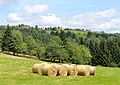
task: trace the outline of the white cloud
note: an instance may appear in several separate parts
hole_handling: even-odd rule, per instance
[[[5,20],[4,24],[8,24],[13,25],[21,24],[24,23],[22,24],[34,25],[38,24],[39,25],[46,26],[44,25],[50,26],[54,26],[59,25],[57,26],[61,25],[61,19],[54,14],[43,15],[42,12],[43,12],[48,9],[48,6],[46,5],[36,5],[32,7],[31,7],[27,5],[24,7],[24,13],[19,14],[21,13],[10,13],[8,16],[7,20]]]
[[[107,10],[98,12],[94,13],[96,12],[84,13],[72,16],[71,18],[67,20],[67,24],[71,27],[71,26],[74,27],[78,27],[86,29],[91,29],[97,31],[103,31],[101,30],[108,32],[106,31],[111,30],[115,28],[115,29],[120,28],[120,19],[119,18],[117,19],[112,18],[117,15],[117,11],[114,9],[111,9]]]
[[[103,19],[110,18],[116,14],[117,12],[116,13],[115,9],[110,9],[108,10],[103,11],[99,12],[98,12],[94,14],[97,19],[101,19],[102,18]]]
[[[32,25],[33,26],[37,24],[41,26],[56,26],[71,27],[78,28],[91,29],[95,31],[99,31],[112,32],[119,32],[120,24],[120,19],[118,18],[113,18],[117,15],[117,11],[115,9],[111,9],[103,11],[97,12],[84,13],[76,15],[73,16],[68,19],[65,18],[63,19],[54,14],[50,14],[44,15],[44,11],[48,9],[48,6],[46,5],[36,5],[32,7],[31,7],[28,5],[27,4],[24,8],[24,13],[10,13],[8,16],[8,18],[6,22],[5,23],[13,25],[24,24]],[[31,16],[28,16],[29,15]]]
[[[19,22],[23,20],[22,16],[20,14],[16,13],[10,13],[8,16],[8,22]]]
[[[111,27],[117,28],[120,29],[120,19],[113,19],[110,23]]]
[[[58,18],[55,14],[51,14],[47,16],[40,16],[41,20],[40,21],[44,24],[49,24],[56,25],[60,25],[61,23],[61,21],[59,17]]]
[[[70,18],[69,23],[75,25],[75,26],[78,25],[76,26],[87,25],[92,25],[101,24],[107,20],[108,20],[117,13],[116,12],[114,9],[109,9],[111,10],[107,10],[95,13],[93,12],[80,14],[73,16]]]
[[[109,32],[110,31],[114,31],[114,33],[117,29],[117,31],[120,30],[120,19],[113,19],[109,22],[105,22],[102,24],[96,26],[96,28],[98,28],[100,30],[105,30]]]
[[[38,14],[42,13],[48,9],[48,6],[46,5],[36,5],[32,7],[28,6],[30,5],[25,5],[24,8],[24,12],[28,14]]]
[[[112,31],[108,31],[108,33],[120,33],[120,30],[114,30]]]
[[[5,3],[4,0],[0,0],[0,4],[4,4]]]
[[[13,4],[18,1],[20,0],[0,0],[0,5],[6,5],[7,4],[8,5]]]

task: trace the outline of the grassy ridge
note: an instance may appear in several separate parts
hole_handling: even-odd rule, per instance
[[[86,37],[88,33],[86,30],[85,32],[79,31],[69,31],[72,33],[76,33],[74,34],[78,35],[82,37]],[[49,35],[51,32],[51,30],[46,30],[46,31]],[[65,34],[66,33],[69,32],[64,30]],[[55,30],[54,32],[56,32]],[[60,31],[59,30],[59,32],[60,32]]]
[[[97,69],[97,75],[95,76],[88,76],[86,77],[82,76],[70,77],[72,76],[60,77],[62,76],[50,77],[44,76],[37,74],[32,73],[31,69],[34,64],[37,63],[42,63],[42,61],[32,59],[20,58],[8,55],[2,54],[0,54],[0,85],[119,85],[120,83],[119,78],[120,80],[120,69],[118,68],[107,68],[98,66]]]

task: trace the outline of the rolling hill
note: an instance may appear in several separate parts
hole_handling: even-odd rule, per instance
[[[31,69],[34,64],[38,63],[42,63],[43,61],[32,59],[30,59],[14,56],[4,54],[0,54],[0,85],[89,85],[119,85],[120,81],[119,82],[120,76],[120,68],[113,68],[97,66],[97,75],[95,76],[86,76],[88,77],[82,76],[78,76],[74,77],[70,76],[63,77],[59,76],[53,77],[44,76],[37,74],[32,73],[32,71]]]

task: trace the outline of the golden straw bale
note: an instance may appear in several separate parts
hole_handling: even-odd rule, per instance
[[[77,76],[78,72],[78,70],[76,66],[77,65],[74,65],[70,64],[72,65],[67,64],[63,64],[63,66],[66,66],[68,70],[68,75],[75,76]]]
[[[42,73],[43,75],[52,76],[56,76],[57,74],[57,68],[53,65],[48,64],[44,65],[42,69]]]
[[[79,75],[86,76],[90,75],[90,67],[89,66],[81,65],[77,65],[78,73]]]
[[[57,69],[57,74],[61,76],[67,76],[68,71],[66,66],[63,65],[53,64]]]

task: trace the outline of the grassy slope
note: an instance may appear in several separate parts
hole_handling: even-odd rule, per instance
[[[88,32],[75,31],[71,31],[71,32],[76,34],[77,36],[79,32],[80,35],[78,36],[85,37],[86,37],[88,33]],[[46,31],[49,35],[51,32],[51,30],[46,30]],[[69,32],[67,31],[63,30],[66,32]],[[55,30],[54,32],[56,32]],[[59,32],[60,32],[60,31],[59,30]]]
[[[0,54],[0,85],[119,85],[120,83],[120,75],[119,77],[120,73],[120,69],[118,68],[109,68],[101,67],[97,67],[97,75],[95,76],[86,76],[88,77],[83,76],[79,76],[73,77],[69,76],[63,77],[59,76],[53,77],[42,76],[42,75],[32,73],[31,70],[32,66],[36,63],[42,63],[42,61],[32,59],[18,58],[13,57],[8,55],[2,54]]]
[[[85,37],[87,36],[88,32],[84,32],[78,31],[73,31],[71,32],[75,33],[77,36],[79,32],[80,34],[80,36]]]

